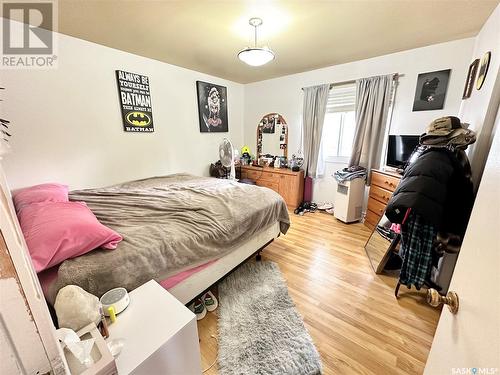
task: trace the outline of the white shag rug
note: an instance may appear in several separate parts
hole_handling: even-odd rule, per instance
[[[321,374],[321,362],[320,357],[307,330],[288,293],[286,284],[276,263],[263,261],[254,263],[246,263],[241,266],[219,284],[219,318],[218,322],[219,336],[219,371],[221,375],[250,374]]]

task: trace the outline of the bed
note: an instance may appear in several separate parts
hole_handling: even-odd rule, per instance
[[[270,189],[239,183],[235,181],[198,177],[186,174],[176,174],[168,176],[133,181],[105,188],[74,191],[70,193],[70,200],[85,202],[101,223],[120,233],[124,239],[115,250],[98,249],[84,255],[65,261],[58,266],[40,274],[40,281],[48,302],[53,304],[58,290],[66,285],[75,284],[95,295],[100,296],[109,289],[120,286],[131,290],[154,278],[182,302],[186,304],[245,260],[264,247],[281,233],[285,234],[289,226],[289,218],[286,204],[280,196]]]

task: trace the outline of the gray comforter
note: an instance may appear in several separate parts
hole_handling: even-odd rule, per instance
[[[67,260],[60,265],[56,282],[51,287],[48,298],[52,303],[58,290],[69,283],[77,285],[99,297],[109,289],[120,286],[131,290],[152,279],[159,281],[177,273],[223,256],[259,231],[279,221],[281,233],[285,233],[289,227],[289,215],[283,199],[275,192],[267,189],[226,180],[199,177],[183,174],[134,181],[105,188],[74,191],[69,194],[72,201],[84,201],[102,223],[118,232],[123,238],[116,250],[98,249],[79,257]]]

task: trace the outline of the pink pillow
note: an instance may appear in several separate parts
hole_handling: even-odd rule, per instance
[[[67,259],[79,256],[99,247],[110,249],[115,249],[122,238],[118,233],[101,224],[84,202],[46,202],[44,203],[35,203],[24,207],[18,215],[21,227],[36,271],[39,272],[58,264]]]
[[[22,209],[30,204],[46,202],[68,202],[68,186],[56,183],[46,183],[22,189],[15,192],[13,198],[17,214]]]

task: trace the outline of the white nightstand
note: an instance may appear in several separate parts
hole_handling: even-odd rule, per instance
[[[156,282],[151,280],[130,293],[130,304],[124,311],[117,316],[117,321],[109,326],[110,337],[106,341],[121,338],[126,340],[120,355],[116,358],[116,364],[119,374],[186,374],[192,375],[201,374],[200,353],[196,320],[196,316]]]

